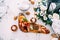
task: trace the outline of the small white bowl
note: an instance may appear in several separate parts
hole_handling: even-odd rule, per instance
[[[25,2],[22,2],[19,7],[20,10],[23,11],[27,11],[30,7],[29,3]]]

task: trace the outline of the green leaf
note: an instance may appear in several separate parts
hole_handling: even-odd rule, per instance
[[[35,13],[37,10],[37,8],[34,8]]]
[[[29,21],[25,18],[22,19],[26,22],[27,22]]]

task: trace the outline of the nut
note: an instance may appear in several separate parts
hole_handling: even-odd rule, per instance
[[[17,16],[14,16],[14,20],[18,19],[17,18]]]
[[[31,4],[35,4],[35,2],[33,1],[31,1]]]
[[[34,4],[35,3],[34,0],[28,0],[32,3],[30,4]]]
[[[30,12],[28,11],[27,10],[26,15],[30,15]]]

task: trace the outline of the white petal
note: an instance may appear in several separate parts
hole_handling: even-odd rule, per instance
[[[40,15],[43,16],[45,15],[45,12],[43,11],[41,11]]]
[[[52,15],[48,15],[48,16],[51,20],[53,18]]]
[[[53,14],[53,19],[59,19],[59,15],[56,13]]]
[[[47,7],[43,5],[40,6],[41,10],[47,10]]]
[[[43,16],[43,13],[40,13],[40,16]]]
[[[47,17],[45,16],[42,17],[44,18],[42,19],[47,20]]]

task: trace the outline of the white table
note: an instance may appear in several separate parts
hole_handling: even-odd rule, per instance
[[[30,33],[25,33],[21,32],[18,28],[18,31],[16,32],[12,32],[10,28],[13,24],[14,24],[18,25],[17,21],[15,21],[14,22],[13,17],[19,14],[19,12],[21,12],[18,7],[18,3],[19,4],[24,1],[24,0],[10,0],[6,0],[6,4],[9,6],[8,13],[9,14],[7,14],[3,17],[1,22],[0,23],[0,37],[4,39],[5,40],[50,40],[51,39],[50,35],[52,32],[52,31],[49,25],[46,25],[47,28],[51,31],[50,34],[42,34]],[[34,12],[32,7],[28,10],[31,12],[31,13],[29,17],[25,16],[30,19],[33,15]],[[44,23],[43,23],[41,20],[36,22],[40,23],[44,25]],[[27,1],[29,0],[25,0],[26,1]],[[30,5],[32,6],[34,5]]]

